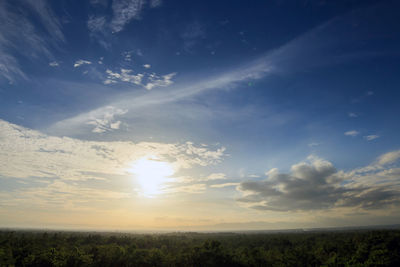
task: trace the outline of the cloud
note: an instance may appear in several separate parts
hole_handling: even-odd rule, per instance
[[[40,177],[57,178],[63,180],[75,180],[79,181],[96,178],[101,179],[115,175],[130,175],[129,170],[133,162],[146,156],[152,155],[162,160],[170,162],[177,171],[195,166],[206,166],[219,163],[224,157],[225,148],[219,148],[215,150],[211,150],[196,146],[192,143],[175,144],[150,142],[135,143],[126,141],[107,142],[87,141],[72,138],[51,136],[0,120],[0,175],[13,178],[27,178]]]
[[[51,9],[44,0],[30,1],[17,1],[23,6],[19,8],[14,8],[16,1],[6,1],[0,1],[0,77],[12,82],[17,78],[27,79],[17,59],[21,56],[28,60],[36,60],[39,56],[43,56],[49,59],[53,58],[50,48],[58,48],[60,43],[65,42],[60,23]],[[38,18],[34,23],[32,17]]]
[[[348,115],[349,117],[354,118],[358,117],[358,115],[357,114],[353,112],[349,112]]]
[[[171,73],[166,75],[160,76],[159,76],[154,73],[153,73],[149,75],[147,84],[144,87],[148,90],[150,90],[155,87],[164,87],[173,84],[172,78],[178,73]]]
[[[311,143],[309,143],[308,146],[311,147],[315,147],[321,145],[321,143],[313,142]]]
[[[90,4],[95,5],[107,6],[108,2],[108,0],[90,0]]]
[[[262,181],[248,181],[242,182],[237,189],[243,193],[243,197],[239,198],[238,201],[247,205],[251,208],[259,210],[282,211],[303,211],[342,208],[365,209],[378,209],[387,206],[400,205],[400,173],[395,169],[386,169],[382,170],[373,165],[347,172],[341,171],[337,171],[333,164],[325,160],[310,156],[307,162],[301,162],[292,166],[289,173],[280,173],[276,168],[268,173],[268,178]],[[400,152],[396,151],[382,155],[378,160],[378,164],[394,162],[400,157]]]
[[[119,32],[123,30],[124,26],[128,23],[133,19],[140,19],[140,13],[143,8],[145,1],[141,0],[114,0],[112,4],[113,16],[111,23],[111,28],[113,32]]]
[[[206,184],[192,184],[190,185],[176,186],[167,188],[162,192],[167,193],[187,193],[194,194],[203,193],[205,192],[207,187]]]
[[[351,130],[346,132],[345,131],[344,135],[349,136],[355,137],[355,136],[359,135],[359,132],[355,130]]]
[[[93,33],[100,32],[102,32],[103,31],[106,25],[106,17],[104,16],[98,16],[90,15],[87,24],[88,29]]]
[[[58,67],[59,65],[60,64],[56,61],[53,61],[49,63],[49,66],[54,67]]]
[[[121,124],[121,121],[115,119],[116,116],[120,116],[128,112],[126,111],[128,110],[124,110],[109,106],[106,112],[105,112],[101,118],[94,118],[87,123],[96,127],[91,131],[94,133],[102,133],[119,129]]]
[[[344,52],[345,56],[337,56],[337,47],[353,47],[348,45],[350,40],[362,40],[365,36],[359,34],[361,30],[356,32],[352,31],[340,31],[344,28],[348,28],[348,23],[353,20],[353,16],[345,15],[337,17],[314,28],[302,35],[297,37],[280,47],[261,56],[255,60],[249,61],[218,73],[214,72],[209,72],[196,78],[186,79],[181,79],[179,83],[175,82],[173,86],[169,86],[168,90],[162,90],[154,91],[145,95],[139,95],[135,92],[116,99],[110,103],[105,104],[132,111],[145,107],[149,107],[153,105],[161,105],[172,102],[176,102],[180,100],[190,98],[211,90],[228,90],[239,86],[249,81],[265,78],[268,74],[277,73],[285,74],[298,71],[305,68],[308,69],[323,66],[327,64],[337,64],[347,60],[352,60],[360,58],[364,58],[368,55],[349,49]],[[50,127],[71,132],[75,129],[79,129],[82,125],[86,123],[90,112],[100,112],[105,107],[99,107],[96,109],[88,112],[82,113],[58,122]],[[368,12],[376,12],[376,10],[368,9],[355,12],[359,15]],[[374,19],[362,25],[363,29],[368,29],[369,25],[375,21]],[[337,38],[337,32],[343,33],[342,38]],[[379,14],[385,13],[384,9],[379,9]],[[152,87],[153,83],[149,82],[148,88]],[[189,33],[182,36],[191,37]]]
[[[216,180],[227,179],[226,174],[222,173],[212,173],[206,177],[206,180]]]
[[[20,69],[20,66],[16,59],[12,56],[6,54],[2,54],[1,50],[0,52],[0,75],[11,83],[14,81],[14,76],[18,76],[27,79],[27,77],[24,72]]]
[[[82,125],[86,125],[88,120],[91,118],[93,113],[97,114],[101,114],[105,112],[106,106],[113,106],[122,109],[129,109],[130,112],[135,112],[144,108],[154,106],[170,103],[202,93],[209,90],[225,90],[234,88],[239,84],[245,81],[263,78],[268,73],[272,72],[271,66],[264,60],[257,60],[221,74],[216,74],[212,76],[199,78],[197,81],[191,81],[187,83],[174,84],[174,86],[170,86],[167,90],[155,90],[141,96],[136,92],[129,93],[105,106],[95,109],[55,123],[47,129],[52,132],[63,132],[63,134],[81,131]],[[172,77],[176,73],[172,73],[167,75],[161,76],[153,74],[152,80],[146,88],[153,88],[157,85],[159,86],[171,84]],[[115,77],[106,79],[102,82],[108,84],[114,83],[120,81],[117,74]],[[147,76],[143,78],[145,84]]]
[[[193,49],[200,40],[205,38],[205,31],[204,26],[197,21],[187,25],[184,31],[181,35],[181,37],[183,41],[183,48],[186,52],[191,53],[193,52]]]
[[[108,1],[104,0],[99,1],[91,1],[91,3],[94,7],[96,11],[95,14],[91,14],[87,22],[87,26],[90,33],[90,37],[96,39],[104,48],[109,49],[112,43],[110,40],[113,38],[113,34],[123,31],[124,27],[132,20],[140,20],[143,10],[147,4],[151,8],[155,8],[161,5],[161,1],[154,0],[150,1],[144,0],[113,0],[111,6],[112,10],[112,14],[110,17],[109,12]],[[130,62],[130,56],[125,59]]]
[[[393,163],[397,161],[400,157],[400,150],[396,151],[393,151],[380,156],[378,159],[378,164],[380,165],[384,165]]]
[[[151,65],[149,64],[144,64],[143,67],[147,69],[151,68]]]
[[[126,82],[138,85],[142,85],[142,79],[144,75],[142,74],[136,74],[138,75],[131,74],[133,70],[126,69],[122,69],[121,68],[120,73],[116,72],[114,72],[108,69],[107,71],[106,69],[107,76],[106,80],[103,81],[104,84],[108,84],[115,83],[118,81]]]
[[[154,8],[157,7],[159,7],[162,3],[162,1],[160,0],[150,0],[150,6]]]
[[[62,27],[60,22],[48,4],[47,1],[43,0],[27,0],[26,2],[29,4],[32,9],[36,11],[37,14],[39,14],[39,17],[48,34],[58,41],[65,41],[64,35],[63,35],[62,31]]]
[[[156,87],[165,87],[170,85],[174,83],[172,79],[177,73],[172,73],[165,75],[160,76],[154,73],[148,74],[144,73],[132,74],[134,70],[128,69],[121,69],[120,72],[114,72],[108,69],[106,72],[107,76],[103,83],[106,84],[111,84],[116,83],[119,81],[125,82],[142,86],[143,87],[148,90],[150,90]]]
[[[81,66],[82,65],[87,64],[91,64],[93,63],[87,60],[80,59],[76,61],[75,62],[73,66],[76,68]]]
[[[368,142],[369,141],[376,139],[380,137],[379,135],[367,135],[369,136],[364,136],[364,140],[365,138]]]
[[[237,186],[241,183],[225,183],[221,184],[215,184],[209,186],[212,188],[221,188],[233,186]]]

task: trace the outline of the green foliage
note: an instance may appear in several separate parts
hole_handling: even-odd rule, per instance
[[[143,235],[138,234],[94,233],[7,231],[0,232],[0,266],[150,266],[303,266],[400,266],[400,231],[351,231],[334,232],[251,234],[224,233],[214,234],[186,233]]]

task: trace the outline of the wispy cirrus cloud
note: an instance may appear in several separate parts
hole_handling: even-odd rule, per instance
[[[194,22],[190,24],[188,24],[181,35],[181,37],[183,41],[183,48],[185,52],[192,53],[193,49],[200,40],[205,38],[206,36],[205,30],[203,25],[197,21]]]
[[[158,7],[162,4],[162,0],[150,0],[150,6],[154,8],[154,7]]]
[[[105,39],[110,37],[109,33],[117,33],[122,31],[126,25],[133,20],[140,20],[143,9],[147,6],[151,8],[155,8],[161,5],[161,0],[153,0],[149,1],[145,0],[113,0],[111,5],[112,11],[112,16],[110,17],[106,14],[107,4],[103,3],[99,4],[100,1],[92,1],[92,5],[97,6],[103,6],[103,12],[96,12],[96,14],[90,15],[87,24],[88,28],[91,33],[91,36],[96,38],[100,40],[103,46],[108,47],[109,45]]]
[[[330,20],[320,25],[276,49],[265,54],[256,59],[218,73],[205,72],[201,77],[193,77],[185,81],[183,76],[180,83],[175,83],[164,90],[141,95],[136,92],[125,94],[121,98],[113,100],[112,102],[107,104],[134,112],[134,110],[153,105],[162,105],[168,103],[175,102],[182,99],[187,99],[211,90],[227,90],[249,81],[254,80],[262,79],[273,73],[288,73],[293,72],[307,68],[313,68],[325,65],[329,62],[334,62],[331,64],[337,64],[349,59],[353,60],[358,57],[351,57],[355,53],[360,53],[350,50],[346,52],[349,57],[337,57],[336,51],[335,47],[346,47],[349,38],[345,35],[338,39],[333,33],[342,32],[340,29],[347,27],[350,17],[345,15]],[[102,113],[103,106],[86,113],[77,114],[76,116],[57,122],[49,128],[52,130],[64,128],[70,131],[78,126],[86,123],[90,112]],[[144,85],[149,89],[154,87],[154,84],[169,84],[168,79],[163,80],[159,78],[157,80]],[[357,36],[353,38],[361,38],[364,36]],[[368,27],[368,23],[362,26],[363,27]],[[349,31],[342,31],[347,34]]]
[[[111,21],[111,28],[113,32],[119,32],[123,30],[124,26],[128,23],[133,19],[138,19],[146,1],[142,0],[114,0],[112,4],[113,13],[113,17]]]
[[[22,78],[27,79],[26,75],[22,69],[20,64],[17,59],[19,55],[29,60],[35,59],[39,56],[44,56],[52,60],[51,47],[58,47],[60,43],[64,42],[65,38],[62,32],[61,24],[49,5],[46,0],[39,0],[37,1],[23,1],[24,9],[17,9],[13,8],[14,1],[0,1],[0,76],[12,83],[17,78]],[[36,26],[32,19],[33,15],[37,17],[41,26],[43,26],[44,30]]]

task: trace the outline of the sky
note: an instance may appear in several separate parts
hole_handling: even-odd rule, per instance
[[[400,5],[399,1],[249,0],[188,1],[166,0],[0,0],[0,227],[142,231],[225,231],[379,225],[394,224],[400,222],[400,74],[400,22],[397,11]]]

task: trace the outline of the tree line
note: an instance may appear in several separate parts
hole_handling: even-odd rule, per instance
[[[350,231],[297,233],[253,233],[249,234],[231,233],[183,233],[161,234],[138,234],[81,232],[27,231],[11,231],[2,230],[0,234],[0,266],[155,266],[400,266],[400,230]]]

